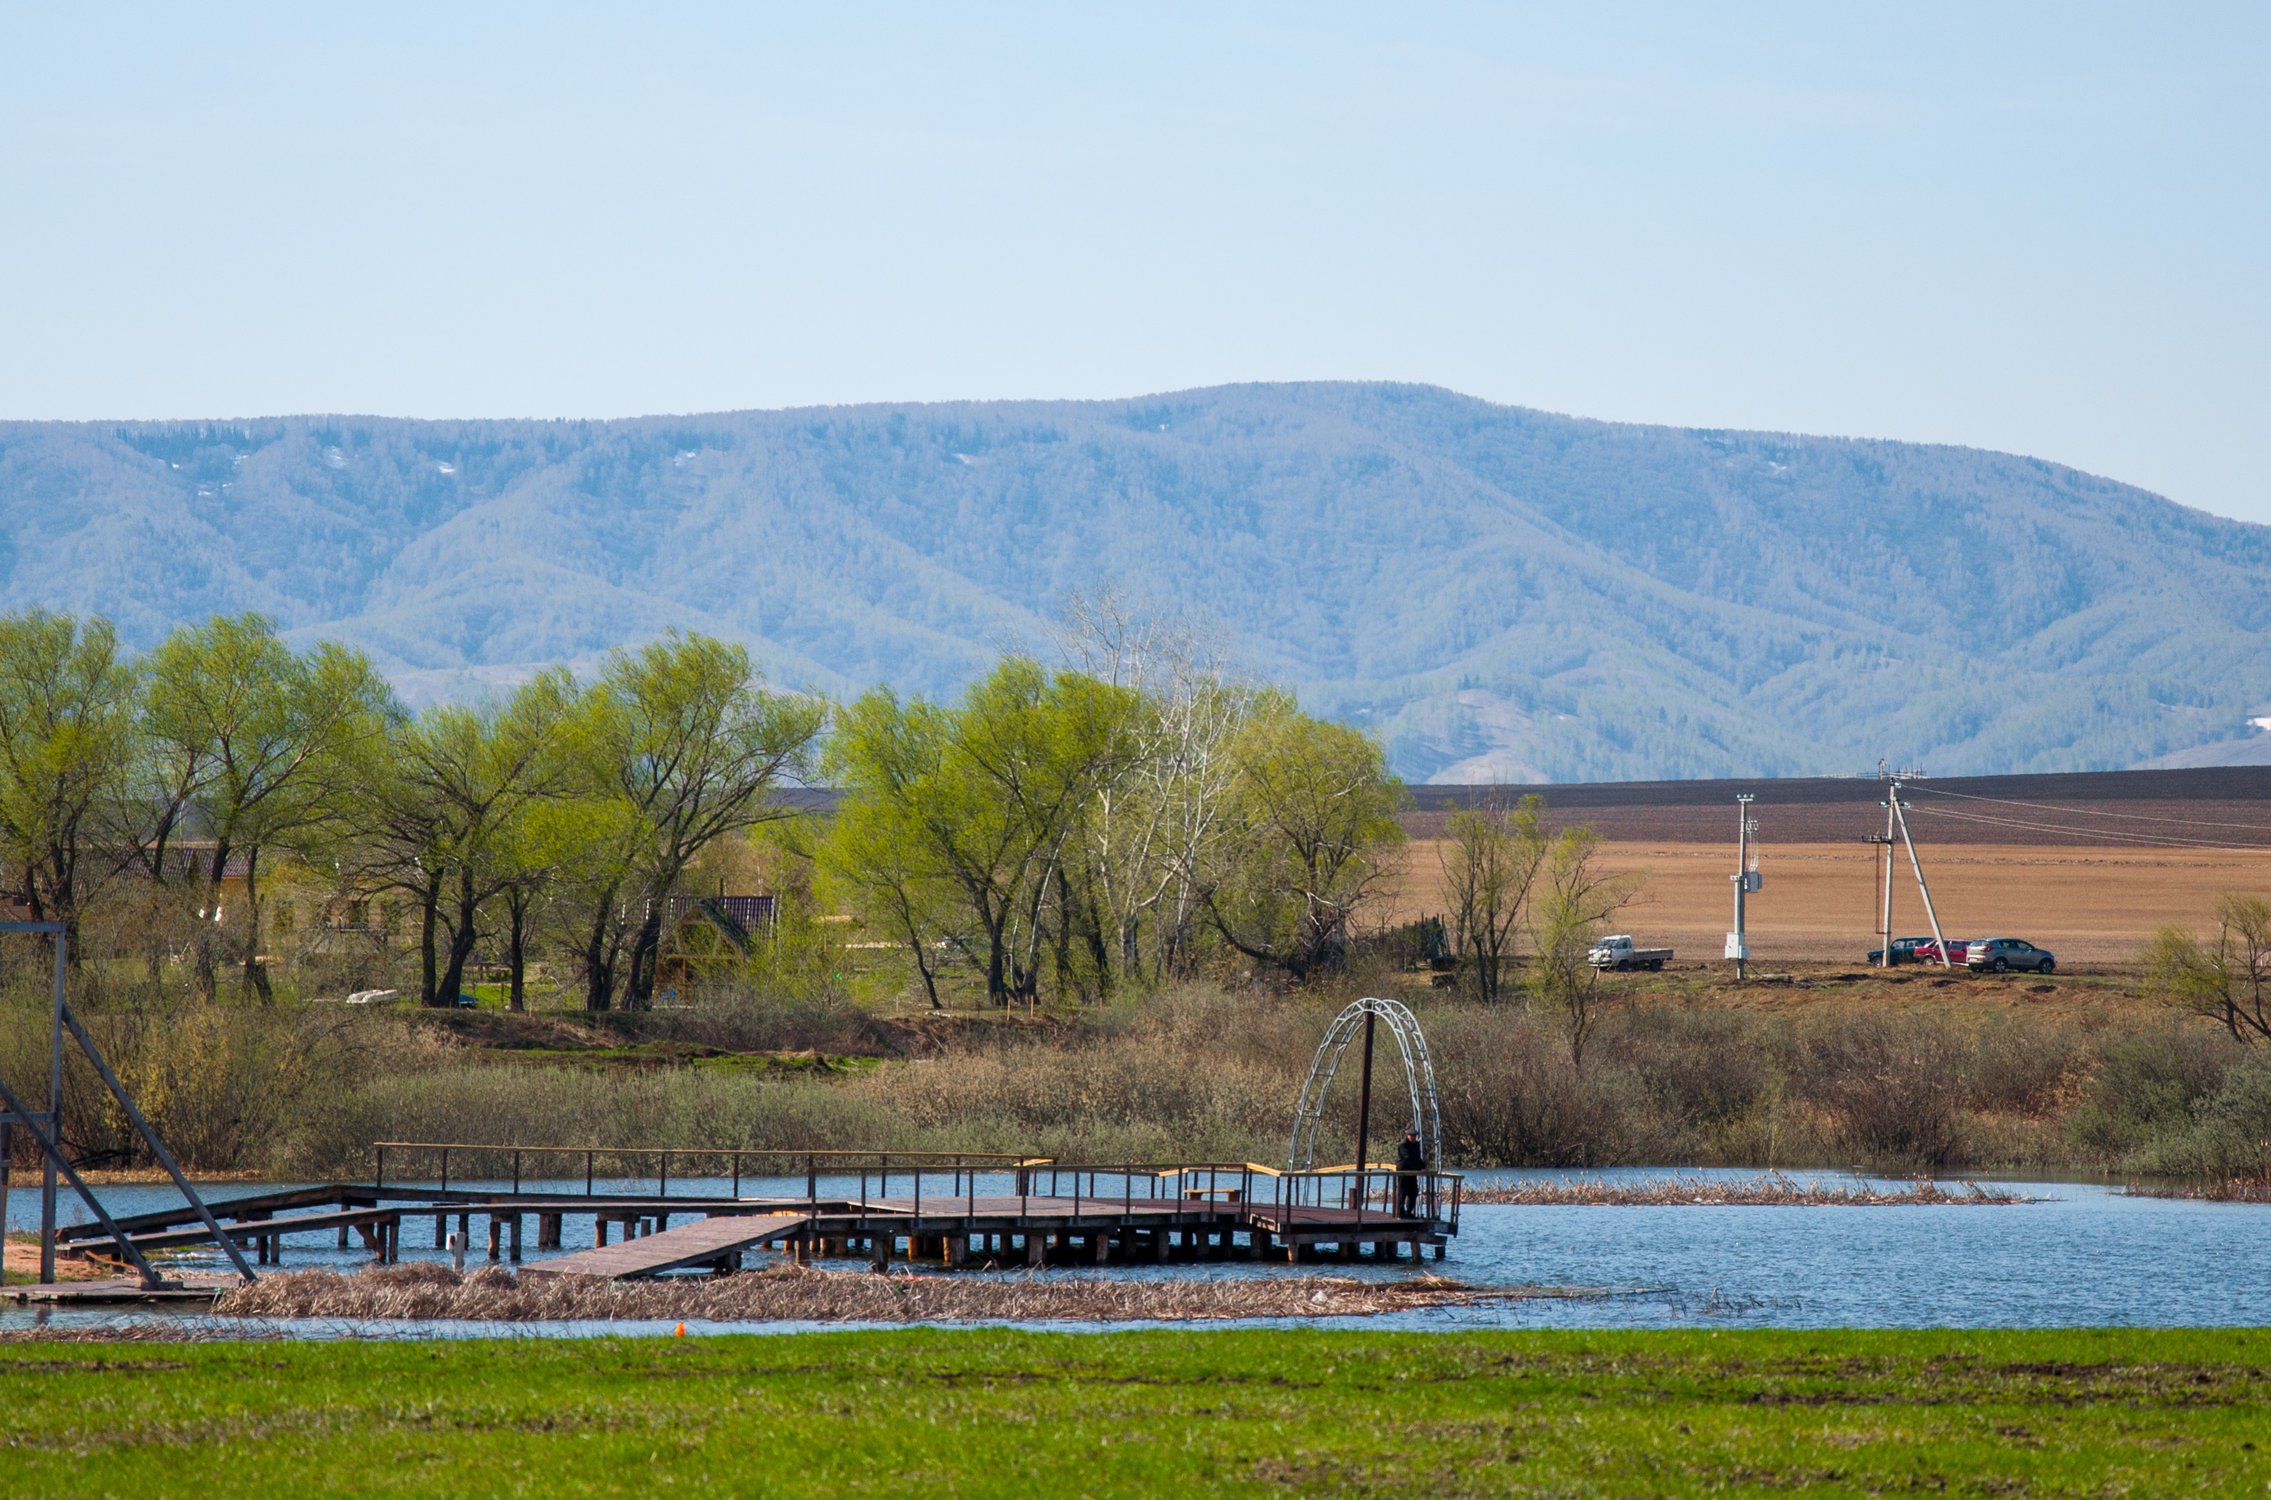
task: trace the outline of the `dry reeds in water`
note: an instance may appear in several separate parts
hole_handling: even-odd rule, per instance
[[[321,1270],[271,1276],[223,1295],[213,1310],[223,1316],[258,1318],[336,1318],[525,1321],[700,1320],[722,1322],[951,1322],[1003,1320],[1168,1321],[1372,1315],[1531,1297],[1587,1295],[1550,1289],[1485,1289],[1434,1276],[1378,1281],[1315,1275],[1257,1276],[1218,1280],[1096,1280],[1052,1276],[884,1275],[783,1265],[749,1273],[628,1282],[561,1274],[518,1275],[494,1266],[461,1276],[443,1266],[420,1264],[378,1268],[350,1275]]]
[[[2235,1177],[2203,1184],[2177,1185],[2131,1185],[2127,1191],[2136,1196],[2188,1199],[2204,1201],[2258,1203],[2271,1202],[2271,1177]]]
[[[1800,1183],[1778,1172],[1743,1179],[1710,1179],[1686,1175],[1615,1184],[1593,1178],[1464,1188],[1463,1204],[1539,1206],[1812,1206],[2003,1205],[2031,1201],[2022,1195],[1965,1181],[1952,1189],[1924,1177],[1890,1189],[1861,1184]]]

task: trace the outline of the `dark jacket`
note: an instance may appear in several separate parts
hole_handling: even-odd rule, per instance
[[[1414,1172],[1427,1168],[1427,1159],[1422,1145],[1418,1140],[1406,1139],[1399,1144],[1395,1163],[1399,1171]]]

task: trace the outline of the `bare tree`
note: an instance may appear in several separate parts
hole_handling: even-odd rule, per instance
[[[1502,805],[1462,810],[1450,816],[1439,852],[1458,956],[1478,1000],[1487,1004],[1502,1000],[1505,971],[1515,955],[1521,923],[1528,911],[1532,889],[1547,859],[1549,842],[1540,823],[1545,800],[1531,793],[1510,809]]]
[[[1255,706],[1257,694],[1229,679],[1220,638],[1212,632],[1134,612],[1114,590],[1069,598],[1058,637],[1059,652],[1075,670],[1135,693],[1143,704],[1126,762],[1096,793],[1072,867],[1098,910],[1100,934],[1113,951],[1096,956],[1153,979],[1189,966],[1205,878],[1228,828],[1226,812],[1236,775],[1229,748]]]
[[[1603,1001],[1598,972],[1588,960],[1587,952],[1608,921],[1630,898],[1633,889],[1628,881],[1601,871],[1597,864],[1598,838],[1588,826],[1568,829],[1553,839],[1540,874],[1542,885],[1531,902],[1532,961],[1527,983],[1535,1001],[1558,1015],[1568,1041],[1573,1066],[1582,1066],[1583,1052],[1598,1023]]]

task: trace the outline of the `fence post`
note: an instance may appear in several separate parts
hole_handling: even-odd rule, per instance
[[[440,1190],[446,1193],[448,1189],[449,1177],[449,1148],[445,1145],[441,1150],[440,1173]]]
[[[513,1165],[512,1169],[513,1185],[513,1190],[516,1195],[520,1194],[522,1182],[522,1154],[520,1150],[515,1149],[512,1156]]]

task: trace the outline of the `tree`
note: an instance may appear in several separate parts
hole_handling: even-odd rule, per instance
[[[2271,1039],[2271,902],[2227,891],[2218,898],[2217,935],[2212,948],[2183,927],[2164,927],[2148,944],[2142,960],[2150,993],[2224,1025],[2234,1038],[2244,1042]]]
[[[990,1003],[1038,1002],[1044,959],[1053,958],[1060,983],[1070,976],[1079,908],[1064,871],[1068,853],[1098,789],[1121,771],[1133,753],[1132,728],[1139,696],[1078,672],[1050,674],[1031,660],[1009,659],[949,708],[880,691],[865,695],[842,714],[830,751],[830,776],[845,793],[824,863],[850,891],[865,893],[865,913],[914,947],[935,927],[983,968]]]
[[[1526,983],[1535,1001],[1560,1015],[1574,1066],[1581,1066],[1584,1050],[1597,1023],[1601,1004],[1599,974],[1586,955],[1608,920],[1631,898],[1631,883],[1601,871],[1596,863],[1598,837],[1588,826],[1569,828],[1553,839],[1538,877],[1542,883],[1531,903],[1532,961]]]
[[[420,901],[423,1004],[453,1004],[478,938],[483,907],[527,877],[515,836],[531,805],[560,794],[569,776],[557,731],[572,704],[572,686],[564,671],[543,673],[518,689],[504,705],[484,708],[436,707],[396,731],[389,746],[388,775],[376,798],[379,869],[390,882],[410,889]]]
[[[713,840],[786,814],[769,795],[787,778],[804,775],[827,716],[824,703],[814,697],[766,692],[742,647],[703,636],[673,634],[635,652],[613,652],[586,699],[584,740],[604,794],[620,800],[634,820],[639,859],[621,872],[635,878],[643,901],[628,955],[625,1002],[635,1010],[649,1007],[669,899],[687,866]]]
[[[547,860],[547,898],[540,913],[572,954],[589,1010],[611,1010],[617,997],[624,960],[642,914],[636,909],[637,893],[645,887],[644,864],[649,842],[636,810],[617,795],[585,789],[559,805],[535,808],[529,815],[529,833]],[[578,754],[578,784],[593,769],[589,760]]]
[[[1284,694],[1264,694],[1228,747],[1232,781],[1225,810],[1224,866],[1204,895],[1209,916],[1225,943],[1300,980],[1343,963],[1357,913],[1376,892],[1387,870],[1387,857],[1403,840],[1395,815],[1401,794],[1378,743],[1357,730],[1304,716]]]
[[[33,610],[0,617],[0,853],[13,886],[35,921],[61,920],[75,941],[87,877],[85,861],[99,837],[101,816],[123,794],[129,767],[138,674],[122,657],[109,622]]]
[[[1521,922],[1527,914],[1532,889],[1551,847],[1540,822],[1545,800],[1531,793],[1510,810],[1502,806],[1459,810],[1447,820],[1445,841],[1439,852],[1457,949],[1478,1000],[1488,1005],[1502,998],[1504,970],[1516,952]]]
[[[1067,883],[1100,939],[1093,960],[1101,987],[1109,988],[1112,968],[1148,979],[1191,967],[1204,881],[1230,828],[1225,815],[1235,776],[1229,749],[1262,695],[1227,680],[1219,648],[1187,627],[1133,613],[1108,589],[1069,599],[1059,634],[1060,649],[1077,670],[1138,695],[1129,751],[1118,772],[1100,784],[1067,860]]]
[[[825,891],[906,949],[929,1006],[940,1009],[938,949],[955,933],[956,887],[946,873],[938,838],[921,814],[939,769],[939,736],[890,693],[869,693],[840,715],[826,753],[826,775],[845,795],[813,854]]]
[[[342,827],[354,792],[372,779],[371,761],[400,712],[384,682],[361,654],[326,642],[298,655],[281,643],[267,619],[247,613],[176,631],[151,655],[142,729],[150,760],[151,834],[140,843],[153,882],[171,879],[166,847],[187,822],[212,843],[203,869],[191,868],[188,880],[201,888],[193,963],[200,995],[216,994],[219,951],[231,942],[221,900],[232,857],[241,857],[245,883],[244,920],[233,929],[247,989],[268,999],[269,983],[259,960],[259,864],[264,851],[289,841],[315,841]]]

